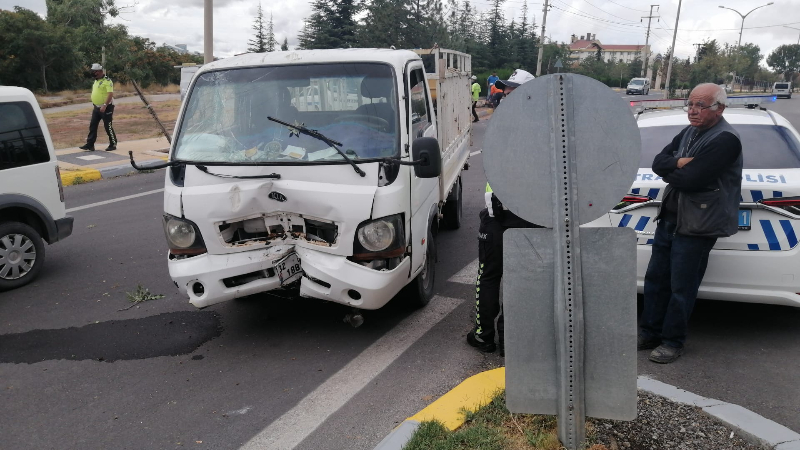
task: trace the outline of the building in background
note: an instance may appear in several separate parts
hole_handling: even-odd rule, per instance
[[[652,61],[653,56],[650,51],[650,45],[615,45],[603,44],[596,38],[596,34],[588,33],[579,37],[573,33],[569,47],[573,60],[578,61],[582,60],[590,56],[596,56],[599,49],[602,60],[607,62],[613,60],[629,63],[637,58],[644,60],[645,55],[649,55]]]

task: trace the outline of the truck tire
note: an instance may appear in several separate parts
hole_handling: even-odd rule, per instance
[[[462,186],[461,179],[459,176],[443,208],[443,220],[445,228],[450,229],[459,229],[461,225],[463,204],[462,201]]]
[[[403,296],[410,307],[415,308],[421,308],[427,305],[433,296],[435,280],[436,256],[436,246],[435,235],[430,228],[426,240],[427,245],[425,261],[423,265],[423,268],[413,281],[407,286]]]
[[[43,266],[45,257],[45,247],[41,236],[35,229],[28,225],[20,222],[6,222],[0,224],[0,292],[20,287],[32,281],[37,277]]]

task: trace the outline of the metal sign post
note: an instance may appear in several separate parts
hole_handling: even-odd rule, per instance
[[[485,136],[484,167],[493,191],[508,209],[524,219],[545,228],[511,229],[504,234],[504,292],[507,407],[514,412],[558,415],[559,438],[567,449],[580,449],[585,441],[585,416],[630,420],[636,417],[636,238],[632,228],[579,227],[602,217],[627,193],[638,171],[641,143],[637,125],[625,101],[603,84],[586,77],[573,74],[556,74],[540,77],[519,87],[496,111]]]

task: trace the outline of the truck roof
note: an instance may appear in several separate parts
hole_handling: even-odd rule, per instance
[[[375,48],[365,49],[333,49],[281,51],[261,53],[250,53],[219,60],[204,65],[198,70],[198,74],[207,71],[240,67],[247,67],[292,64],[332,63],[351,62],[384,62],[402,70],[408,60],[421,58],[415,53],[408,50],[379,49]]]

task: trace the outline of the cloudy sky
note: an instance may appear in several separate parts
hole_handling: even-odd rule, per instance
[[[550,40],[569,43],[570,35],[595,34],[603,44],[645,44],[647,20],[640,17],[649,15],[650,4],[661,4],[652,14],[661,18],[653,20],[650,42],[654,52],[665,52],[671,42],[679,0],[550,0],[552,7],[548,15],[546,34]],[[115,22],[126,24],[130,33],[147,37],[159,44],[187,44],[189,49],[203,53],[203,0],[117,0],[118,6],[133,5]],[[694,44],[710,39],[736,44],[742,22],[740,15],[730,10],[717,8],[723,5],[745,14],[770,0],[683,0],[676,44],[676,55],[683,58],[695,54]],[[767,55],[779,45],[798,42],[800,35],[800,0],[773,0],[775,4],[756,10],[747,16],[741,42],[752,42],[760,46],[763,54]],[[252,36],[251,27],[259,0],[214,0],[214,54],[221,58],[246,51],[247,42]],[[266,15],[273,14],[276,38],[281,43],[285,36],[293,49],[305,17],[310,14],[310,0],[289,0],[278,4],[261,0]],[[45,0],[0,0],[0,9],[10,9],[17,4],[46,15]],[[505,0],[507,18],[517,17],[524,0]],[[529,0],[528,5],[540,30],[543,0]],[[479,10],[489,11],[490,0],[472,0]]]

